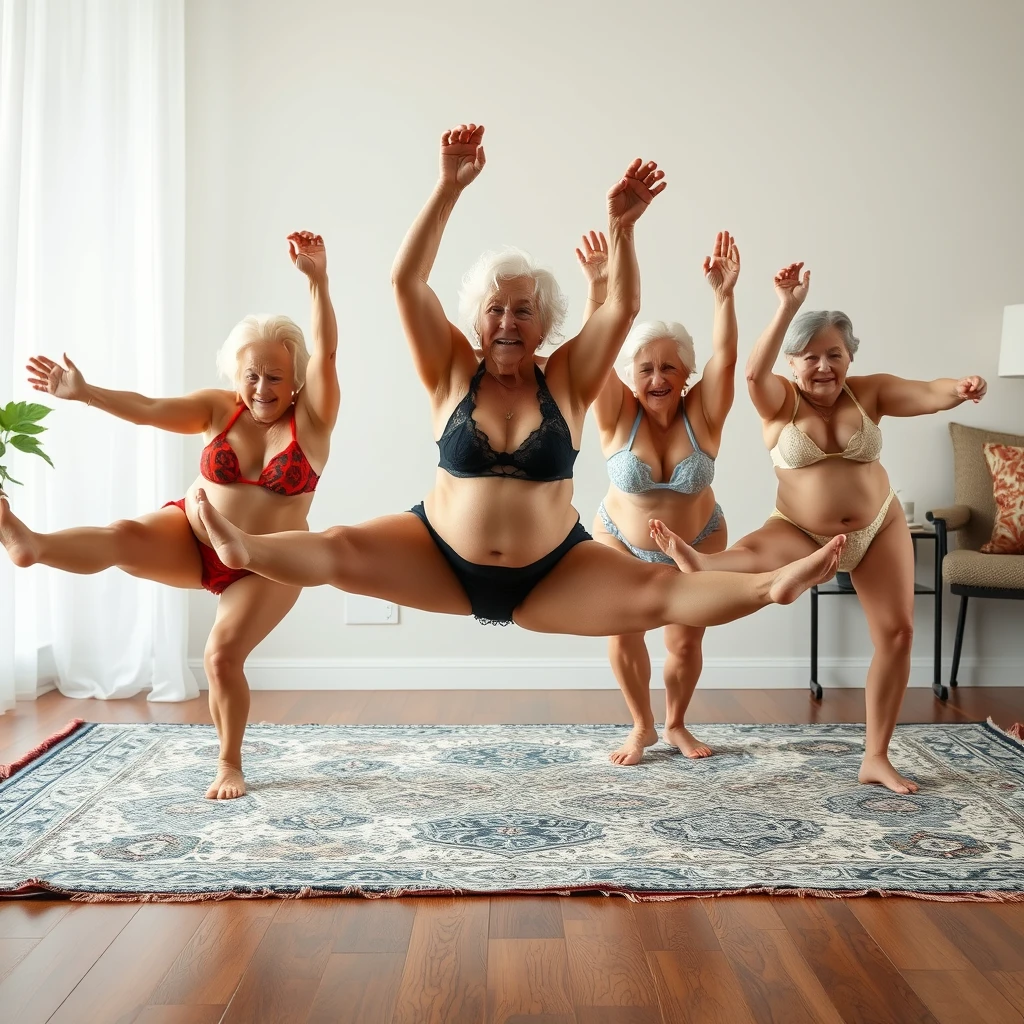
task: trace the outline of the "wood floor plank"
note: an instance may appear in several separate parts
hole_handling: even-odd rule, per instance
[[[113,941],[139,910],[139,904],[79,904],[72,907],[15,967],[0,984],[0,1003],[9,1019],[20,1024],[41,1024],[49,1019]]]
[[[928,915],[922,901],[909,898],[888,898],[864,897],[846,901],[847,906],[895,966],[903,972],[910,970],[931,971],[965,970],[972,964],[944,931],[940,929]]]
[[[279,907],[276,902],[256,900],[233,900],[209,904],[209,911],[159,982],[148,1001],[153,1004],[186,1005],[228,1005]]]
[[[897,1020],[904,1024],[933,1024],[936,1019],[841,900],[809,900],[791,897],[774,899],[775,907],[793,939],[795,946],[817,976],[837,1010],[848,1024],[871,1024],[883,1020]]]
[[[507,897],[491,897],[489,911],[489,938],[494,939],[560,939],[564,937],[564,932],[561,911],[557,897],[543,897],[511,896]]]
[[[0,938],[43,938],[69,911],[72,905],[67,901],[21,901],[7,900],[0,903]]]
[[[131,1024],[219,1024],[225,1008],[221,1005],[150,1005],[143,1008]]]
[[[569,967],[570,989],[576,1009],[589,1006],[629,1006],[652,1007],[658,1005],[658,993],[631,904],[622,899],[603,897],[560,898]]]
[[[942,903],[926,901],[922,903],[922,911],[936,927],[950,938],[973,965],[982,971],[1024,971],[1024,938],[1001,917],[994,906],[976,903]]]
[[[406,958],[405,953],[383,952],[364,953],[333,953],[329,958],[309,1013],[307,1024],[390,1024]]]
[[[14,968],[34,947],[40,939],[22,938],[6,938],[0,940],[0,982],[4,979]]]
[[[663,1017],[659,1006],[609,1006],[593,1007],[575,1007],[575,1024],[664,1024],[676,1024],[671,1018]],[[510,1021],[509,1024],[549,1024],[543,1017],[524,1017],[517,1021]],[[550,1024],[564,1024],[557,1016]]]
[[[648,954],[656,984],[663,1018],[667,1022],[699,1021],[703,1024],[750,1024],[754,1022],[740,986],[723,952],[706,950],[690,951],[655,951]]]
[[[109,1024],[132,1021],[149,1001],[160,980],[209,912],[209,903],[143,905],[107,948],[50,1019],[50,1024]],[[132,970],[125,972],[125,961],[131,961]]]
[[[370,899],[356,897],[339,901],[336,918],[335,940],[332,949],[333,953],[406,953],[412,932],[418,899],[414,897]]]
[[[1011,1005],[1020,1012],[1024,1014],[1024,971],[1011,972],[1007,971],[991,971],[985,973],[986,979],[998,989]]]
[[[975,968],[969,966],[967,970],[910,970],[901,972],[941,1024],[975,1024],[980,1021],[990,1024],[1024,1024],[1024,1018],[989,980]]]
[[[567,956],[565,940],[560,938],[504,938],[489,940],[487,970],[487,1024],[503,1024],[540,1015],[574,1021],[573,1002],[569,989]]]
[[[276,914],[251,960],[224,1014],[222,1024],[262,1024],[267,1020],[278,1024],[304,1024],[330,956],[334,938],[335,902],[324,898],[281,901]]]
[[[393,1018],[393,1024],[474,1024],[485,1020],[488,902],[486,898],[424,898],[417,900],[417,910]]]
[[[720,950],[718,938],[708,918],[704,902],[697,899],[680,899],[678,900],[640,903],[633,906],[632,911],[638,926],[644,949],[649,952],[657,950]]]
[[[768,903],[746,902],[731,897],[707,902],[708,916],[754,1020],[764,1024],[784,1021],[788,1024],[842,1024],[843,1020],[819,980],[803,958],[774,908]]]

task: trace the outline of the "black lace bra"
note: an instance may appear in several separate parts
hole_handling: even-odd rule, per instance
[[[486,367],[482,361],[471,382],[469,391],[454,410],[438,442],[440,467],[455,477],[507,476],[539,482],[548,482],[572,478],[574,462],[579,452],[573,448],[569,428],[546,384],[545,378],[539,367],[534,366],[538,387],[537,396],[542,417],[541,423],[514,452],[495,452],[486,436],[472,419],[477,391]]]

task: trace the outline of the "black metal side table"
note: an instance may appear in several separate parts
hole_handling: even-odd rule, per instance
[[[910,530],[914,551],[915,568],[917,563],[918,541],[929,540],[933,542],[933,581],[931,585],[923,585],[914,581],[914,595],[934,595],[934,636],[932,689],[935,696],[941,700],[948,699],[948,690],[941,680],[941,651],[942,579],[936,532],[928,527],[914,526]],[[818,601],[820,596],[843,595],[857,595],[855,590],[841,587],[834,581],[811,588],[810,689],[814,699],[821,699],[823,691],[818,681]]]

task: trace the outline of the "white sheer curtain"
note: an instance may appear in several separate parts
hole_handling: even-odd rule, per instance
[[[184,223],[184,0],[0,0],[0,402],[31,397],[54,406],[41,439],[56,468],[19,453],[6,464],[26,486],[10,488],[13,509],[34,528],[48,531],[133,517],[181,495],[181,442],[173,436],[126,424],[80,405],[49,400],[28,389],[23,368],[29,353],[70,354],[88,379],[104,386],[158,394],[180,393],[183,385]],[[96,576],[76,576],[41,567],[12,571],[5,558],[0,577],[0,708],[17,692],[29,695],[46,669],[41,653],[51,647],[59,689],[68,696],[122,698],[151,686],[150,700],[182,700],[199,693],[186,663],[187,595],[110,570]]]

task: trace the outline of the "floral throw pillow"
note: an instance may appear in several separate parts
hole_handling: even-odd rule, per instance
[[[980,550],[985,553],[1024,554],[1024,448],[994,443],[985,443],[983,449],[992,476],[996,509],[996,514],[991,538]]]

